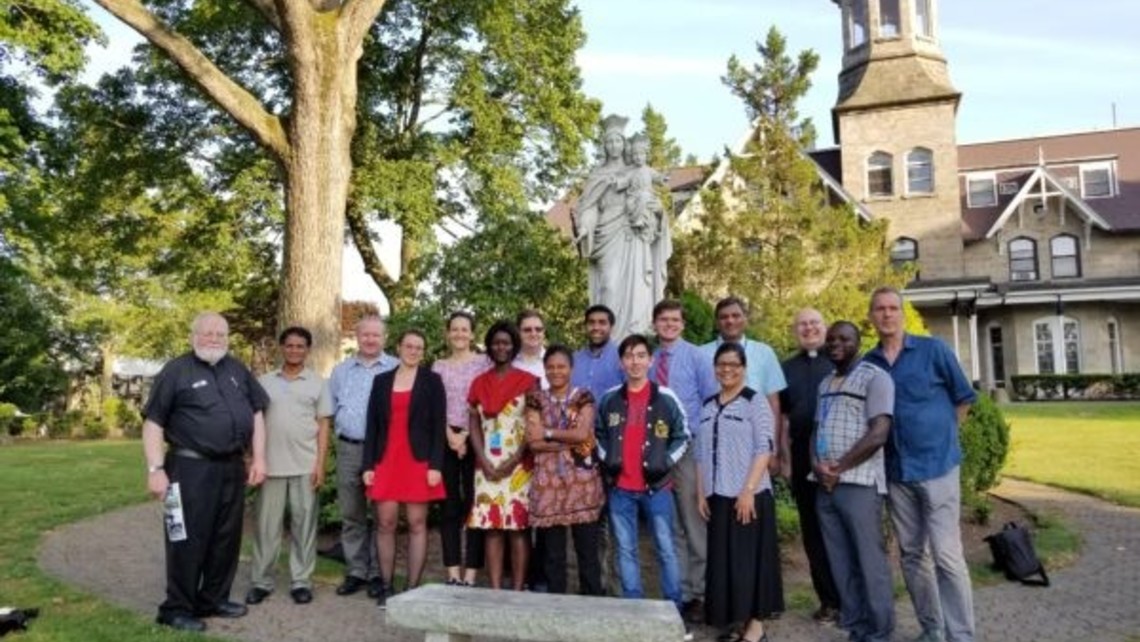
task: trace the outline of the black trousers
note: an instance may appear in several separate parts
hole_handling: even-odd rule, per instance
[[[548,584],[548,593],[564,594],[568,591],[567,564],[567,535],[568,531],[572,534],[578,570],[579,595],[587,595],[600,596],[605,594],[602,585],[599,552],[600,526],[598,522],[535,529],[537,534],[544,542],[545,546],[541,561]]]
[[[808,561],[813,588],[822,606],[836,609],[840,609],[840,597],[829,563],[816,507],[816,495],[819,484],[806,479],[807,472],[793,471],[792,484],[792,492],[799,517],[802,541]]]
[[[480,569],[484,566],[485,544],[485,531],[478,529],[464,529],[474,498],[474,456],[470,453],[461,460],[454,451],[448,448],[445,452],[442,474],[447,496],[443,503],[441,514],[440,533],[443,563],[445,567],[463,566],[465,568]],[[462,540],[465,534],[466,542],[466,554],[464,558],[462,548]]]
[[[171,483],[179,483],[187,538],[173,543],[166,537],[166,599],[159,607],[159,616],[210,614],[220,603],[228,600],[239,561],[243,521],[246,471],[240,456],[224,460],[197,459],[169,454],[164,464]]]

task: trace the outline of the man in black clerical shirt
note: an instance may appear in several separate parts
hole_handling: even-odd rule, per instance
[[[780,405],[783,420],[779,424],[779,453],[791,453],[791,458],[784,457],[781,463],[783,476],[789,479],[800,520],[803,545],[808,558],[813,587],[820,602],[820,607],[812,616],[818,621],[835,621],[839,613],[840,599],[828,562],[815,506],[817,484],[807,478],[812,469],[809,449],[821,380],[833,370],[833,364],[821,351],[825,338],[826,327],[821,314],[815,309],[807,308],[797,312],[792,329],[800,349],[794,356],[781,364],[788,387],[781,392]]]
[[[245,484],[259,485],[265,477],[265,433],[263,413],[269,402],[267,394],[246,367],[228,354],[228,323],[218,313],[206,312],[197,316],[191,327],[192,351],[167,363],[157,377],[144,412],[143,443],[148,470],[148,491],[165,502],[167,599],[160,605],[157,622],[180,630],[203,631],[206,626],[200,617],[242,617],[247,607],[229,600],[240,551]],[[247,473],[242,455],[252,444],[252,463]]]

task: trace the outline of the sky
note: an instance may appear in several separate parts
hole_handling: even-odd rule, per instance
[[[812,49],[821,57],[812,88],[801,105],[801,113],[815,120],[821,148],[833,145],[829,111],[835,100],[842,47],[839,8],[830,0],[576,0],[588,39],[578,56],[585,92],[603,102],[605,112],[637,118],[647,103],[662,113],[684,153],[706,160],[732,146],[746,133],[748,124],[743,104],[719,81],[733,53],[749,66],[760,58],[755,47],[773,25],[786,35],[790,52]],[[963,96],[958,116],[958,141],[964,143],[1109,128],[1118,127],[1140,126],[1140,39],[1134,35],[1140,20],[1140,3],[1133,0],[1086,0],[1076,3],[1053,0],[944,0],[939,3],[938,38],[949,63],[951,80]],[[112,41],[109,49],[91,51],[90,75],[127,62],[136,37],[98,8],[91,9]],[[345,299],[379,300],[379,291],[362,273],[360,257],[351,247],[345,257]]]

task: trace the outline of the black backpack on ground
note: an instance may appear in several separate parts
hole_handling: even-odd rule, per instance
[[[1015,522],[1009,522],[999,531],[983,539],[989,544],[994,559],[993,568],[1004,573],[1009,580],[1018,581],[1026,585],[1049,586],[1050,582],[1045,570],[1034,549],[1031,533],[1027,529]],[[1040,580],[1034,577],[1040,575]]]

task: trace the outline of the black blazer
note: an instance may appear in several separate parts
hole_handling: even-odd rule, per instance
[[[409,411],[409,441],[414,458],[418,461],[427,461],[431,470],[442,471],[445,450],[446,410],[445,389],[440,375],[421,365],[417,370],[412,390]],[[369,399],[366,424],[366,435],[363,450],[362,471],[371,471],[382,458],[387,444],[391,409],[391,397],[394,386],[395,369],[375,376]]]

